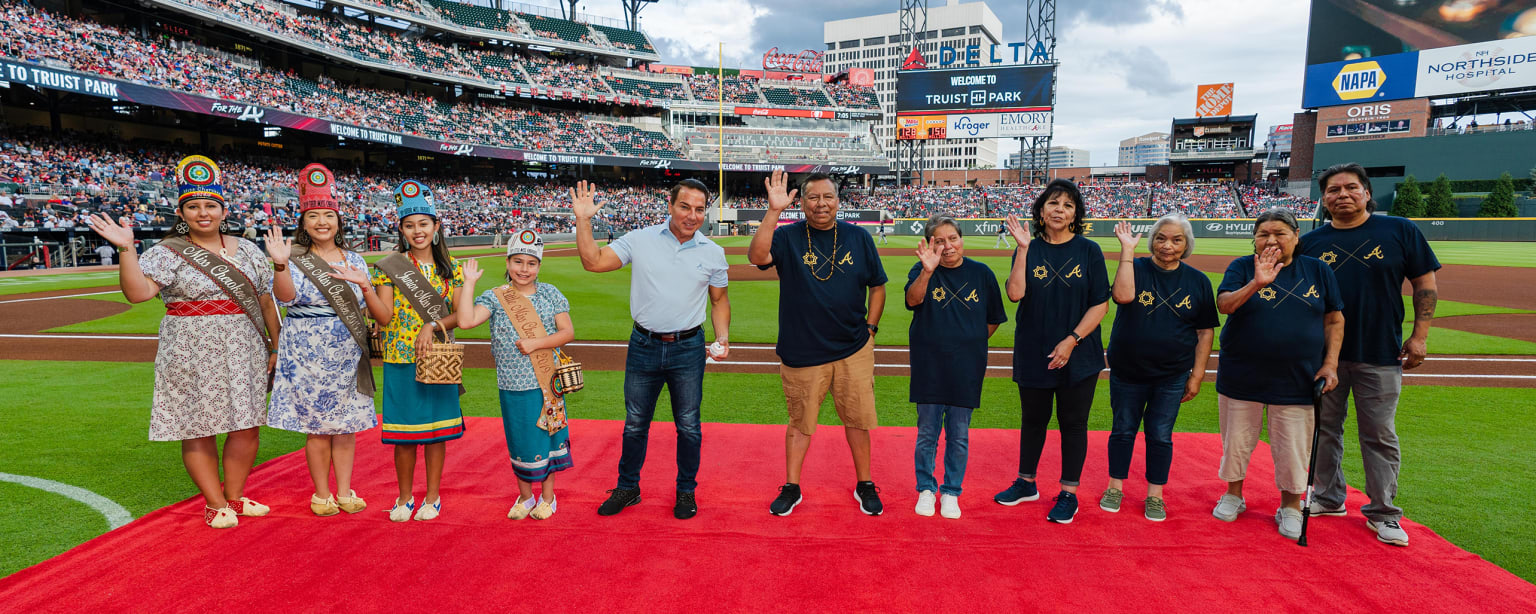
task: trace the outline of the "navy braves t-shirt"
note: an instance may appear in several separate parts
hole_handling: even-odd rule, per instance
[[[911,376],[909,402],[924,404],[940,404],[973,409],[979,407],[983,379],[986,371],[989,326],[1004,323],[1007,319],[997,279],[989,266],[965,257],[959,266],[952,269],[939,265],[929,277],[923,302],[907,309],[914,311],[909,331]],[[909,272],[905,288],[910,288],[923,269],[919,261]]]
[[[1033,388],[1055,388],[1068,385],[1098,374],[1105,366],[1100,327],[1096,327],[1080,341],[1064,367],[1053,370],[1047,368],[1053,350],[1079,323],[1089,309],[1110,299],[1110,290],[1102,250],[1096,243],[1079,235],[1060,245],[1049,244],[1043,239],[1031,241],[1026,258],[1027,280],[1026,292],[1016,311],[1013,380],[1021,386]]]
[[[1227,318],[1220,337],[1221,347],[1217,381],[1217,392],[1235,399],[1268,404],[1310,405],[1313,378],[1323,361],[1325,346],[1324,321],[1326,312],[1339,311],[1343,307],[1340,290],[1331,269],[1319,259],[1298,255],[1279,272],[1275,281],[1257,292]],[[1218,289],[1218,294],[1240,289],[1254,278],[1255,256],[1251,255],[1232,260]]]
[[[820,365],[843,359],[859,351],[870,340],[867,325],[867,288],[887,284],[887,278],[873,240],[867,231],[853,224],[839,221],[833,229],[817,230],[801,221],[776,228],[772,236],[771,253],[774,262],[759,269],[775,268],[780,281],[777,354],[786,366],[797,368]]]
[[[1338,281],[1344,305],[1345,332],[1339,360],[1385,366],[1397,365],[1402,343],[1402,329],[1405,313],[1401,292],[1405,280],[1439,270],[1441,266],[1420,230],[1408,219],[1372,214],[1362,225],[1348,229],[1338,229],[1331,224],[1320,227],[1302,237],[1296,252],[1317,258],[1331,267]]]
[[[1173,270],[1162,269],[1146,256],[1133,261],[1135,292],[1132,302],[1118,306],[1108,349],[1108,362],[1115,377],[1132,382],[1149,383],[1189,372],[1194,365],[1199,330],[1216,328],[1220,322],[1210,279],[1198,269],[1182,262]]]

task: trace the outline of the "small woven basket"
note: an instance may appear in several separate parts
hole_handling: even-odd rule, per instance
[[[464,346],[448,341],[446,332],[441,332],[443,340],[439,342],[435,339],[430,349],[424,352],[418,352],[416,363],[416,381],[425,384],[462,384],[462,374]],[[439,331],[437,327],[433,327],[435,336]]]
[[[552,378],[551,389],[555,394],[561,396],[581,390],[584,386],[584,379],[582,371],[582,365],[559,349],[554,349],[555,356],[559,363]]]

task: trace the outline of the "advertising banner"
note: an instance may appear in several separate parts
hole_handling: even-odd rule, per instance
[[[1053,113],[1048,111],[1042,112],[1008,113],[997,114],[998,128],[998,136],[1004,138],[1029,137],[1043,137],[1052,135]]]
[[[1430,107],[1428,98],[1405,100],[1323,108],[1318,114],[1315,143],[1327,143],[1398,138],[1421,137],[1427,135]]]
[[[900,115],[929,115],[939,113],[990,113],[1050,111],[1052,86],[1056,68],[1053,64],[989,68],[942,70],[913,70],[897,72],[896,112]]]
[[[1418,52],[1418,67],[1415,92],[1416,97],[1453,96],[1506,89],[1536,87],[1536,35],[1526,37],[1470,44]],[[1530,18],[1536,29],[1536,12]]]
[[[849,85],[863,87],[874,87],[875,73],[874,69],[864,68],[850,68],[848,71],[848,81]]]
[[[880,221],[882,212],[878,210],[863,210],[841,209],[836,213],[836,218],[841,221],[860,223],[865,222],[876,223]],[[766,209],[739,209],[737,213],[737,222],[761,221],[766,215]],[[779,219],[779,223],[793,223],[804,219],[803,211],[793,207],[781,213]]]
[[[263,124],[443,154],[558,164],[712,171],[722,167],[717,162],[659,158],[646,158],[543,152],[437,140],[330,121],[271,108],[200,96],[0,58],[0,77],[12,83],[120,100],[146,105]],[[792,173],[825,172],[833,174],[882,174],[888,171],[888,166],[775,163],[769,164],[727,163],[722,166],[728,171],[768,172],[782,170]],[[833,111],[818,111],[830,119]]]
[[[1196,118],[1228,116],[1232,114],[1234,87],[1234,83],[1224,83],[1220,84],[1197,85]]]
[[[1302,107],[1311,108],[1369,102],[1378,102],[1416,97],[1415,90],[1415,78],[1418,68],[1418,52],[1408,52],[1359,60],[1322,64],[1307,67]]]

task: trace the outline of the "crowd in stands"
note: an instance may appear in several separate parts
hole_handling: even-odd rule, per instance
[[[1209,184],[1181,183],[1172,185],[1159,184],[1152,186],[1153,203],[1150,213],[1154,217],[1173,212],[1181,213],[1191,218],[1243,218],[1243,211],[1237,202],[1232,187],[1222,184]]]
[[[723,80],[723,97],[726,102],[749,104],[760,104],[763,100],[759,97],[755,79],[727,76]],[[707,73],[689,76],[689,85],[696,100],[705,101],[719,100],[721,95],[721,86],[722,80],[715,75]]]
[[[878,97],[872,88],[840,84],[830,84],[825,85],[825,91],[835,105],[841,107],[868,109],[880,109]]]
[[[561,111],[472,103],[447,104],[421,93],[407,93],[348,86],[323,78],[314,82],[293,74],[251,69],[222,56],[212,55],[186,45],[168,45],[94,22],[63,17],[5,0],[0,3],[0,15],[13,27],[0,30],[0,53],[28,61],[58,60],[80,71],[245,103],[252,103],[344,123],[412,135],[487,145],[561,152],[616,155],[615,151],[593,135],[579,115]]]
[[[1271,185],[1244,185],[1239,188],[1239,196],[1245,209],[1252,215],[1256,215],[1264,210],[1277,207],[1290,210],[1299,217],[1313,217],[1316,213],[1318,203],[1308,198],[1303,198],[1280,192]]]
[[[530,57],[524,64],[524,68],[537,80],[548,86],[576,90],[605,95],[611,93],[597,73],[588,67],[569,62]]]

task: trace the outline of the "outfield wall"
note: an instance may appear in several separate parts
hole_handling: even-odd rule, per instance
[[[1507,218],[1489,219],[1467,218],[1428,218],[1412,220],[1430,241],[1536,241],[1536,218]],[[1253,219],[1190,219],[1196,238],[1252,238]],[[1131,222],[1133,233],[1149,234],[1154,219],[1091,219],[1086,222],[1085,235],[1091,237],[1113,237],[1116,224],[1121,221]],[[958,219],[963,234],[967,236],[995,235],[1005,222],[1002,218]],[[922,235],[927,218],[902,218],[895,221],[891,233],[898,235]],[[1310,230],[1321,222],[1299,219],[1302,233]]]

